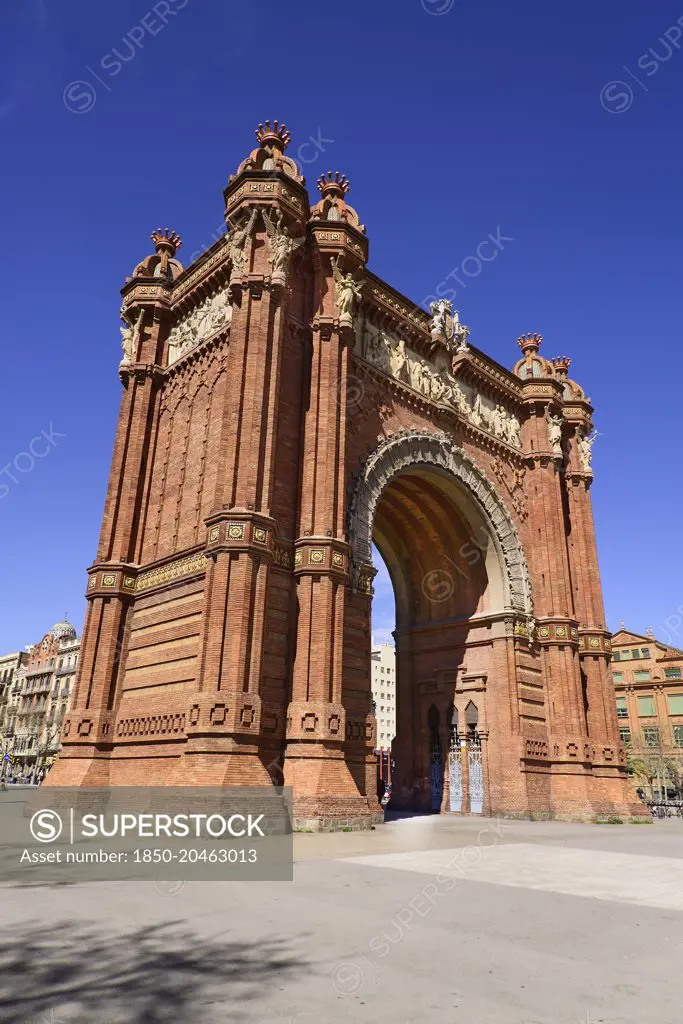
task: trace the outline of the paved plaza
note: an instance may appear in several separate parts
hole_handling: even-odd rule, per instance
[[[0,897],[3,909],[1,1021],[95,1024],[172,1022],[278,1024],[441,1022],[471,1024],[679,1024],[681,1019],[679,979],[683,916],[683,824],[674,820],[643,826],[596,825],[417,816],[394,821],[367,832],[295,836],[295,883],[99,883],[53,886],[6,886]]]

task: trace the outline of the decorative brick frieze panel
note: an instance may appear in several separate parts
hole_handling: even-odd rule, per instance
[[[136,594],[194,575],[205,573],[207,564],[206,557],[202,551],[168,563],[157,568],[140,571],[136,581],[135,588]]]
[[[535,639],[542,646],[547,646],[551,644],[578,646],[579,640],[579,633],[576,624],[570,620],[551,621],[545,618],[537,622],[535,630]]]
[[[303,574],[336,576],[340,578],[347,578],[349,571],[349,547],[346,543],[325,537],[306,537],[296,540],[294,550],[294,571],[297,576]]]

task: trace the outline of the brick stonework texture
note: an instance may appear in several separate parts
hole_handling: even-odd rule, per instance
[[[610,683],[610,639],[605,625],[590,496],[590,406],[581,388],[567,377],[568,359],[543,360],[537,335],[519,339],[523,355],[511,373],[472,346],[445,304],[432,317],[367,270],[368,238],[347,198],[348,182],[337,175],[320,179],[321,200],[311,209],[304,179],[286,152],[287,130],[267,124],[257,132],[258,144],[225,189],[227,234],[185,271],[175,257],[181,240],[174,234],[154,232],[155,254],[142,261],[123,287],[125,331],[121,405],[98,552],[87,579],[88,607],[74,700],[63,729],[63,751],[46,785],[291,785],[297,822],[304,828],[367,827],[381,818],[376,789],[371,680],[372,538],[394,578],[397,612],[397,727],[393,806],[447,811],[457,804],[452,766],[462,763],[462,813],[470,811],[480,756],[484,814],[590,819],[607,814],[640,814],[627,778]]]

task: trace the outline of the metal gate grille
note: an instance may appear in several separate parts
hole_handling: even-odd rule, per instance
[[[443,776],[442,753],[440,740],[436,739],[432,744],[431,753],[431,807],[432,811],[440,811],[443,792]]]
[[[462,751],[457,735],[451,741],[449,752],[449,805],[451,811],[462,812],[463,790],[462,767]]]
[[[479,736],[475,733],[469,740],[468,749],[468,770],[470,805],[470,813],[483,814],[484,789],[481,741]]]

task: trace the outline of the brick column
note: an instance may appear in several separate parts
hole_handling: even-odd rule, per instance
[[[137,567],[134,561],[141,518],[142,486],[148,470],[146,455],[156,420],[161,367],[158,360],[163,349],[163,333],[168,314],[169,284],[163,281],[134,278],[123,291],[128,316],[132,323],[141,317],[138,348],[134,361],[121,363],[119,370],[123,388],[103,520],[96,562],[88,569],[87,609],[73,702],[63,724],[61,755],[46,780],[45,785],[107,784],[109,777],[108,761],[112,746],[116,709],[120,695],[118,689],[120,667],[124,663],[127,638],[127,618],[134,590]]]
[[[206,519],[208,568],[205,587],[197,693],[191,697],[186,717],[187,744],[176,770],[178,782],[196,785],[230,784],[271,785],[272,780],[267,766],[272,762],[273,738],[265,735],[261,690],[270,575],[280,536],[280,523],[272,516],[279,479],[293,468],[276,465],[276,450],[279,433],[279,402],[283,361],[285,355],[287,289],[283,277],[276,281],[271,271],[265,226],[258,213],[244,252],[244,265],[238,274],[233,266],[230,281],[233,306],[227,371],[232,384],[225,395],[219,456],[221,466],[214,510]],[[239,200],[244,185],[233,191]],[[270,206],[273,218],[278,207]],[[261,188],[261,179],[251,183]]]
[[[295,574],[297,578],[298,617],[291,703],[288,708],[285,783],[294,787],[294,815],[304,827],[331,828],[346,820],[362,826],[372,815],[367,796],[362,794],[347,761],[347,752],[357,761],[366,747],[366,756],[371,756],[375,727],[369,709],[362,724],[365,736],[355,735],[361,721],[351,721],[343,702],[343,676],[347,589],[350,583],[371,595],[370,570],[351,582],[350,550],[346,540],[346,491],[347,393],[349,350],[354,338],[351,323],[339,320],[332,260],[343,255],[347,261],[346,272],[358,270],[359,260],[341,247],[350,229],[341,225],[332,238],[327,222],[319,232],[314,220],[314,316],[312,324],[310,391],[304,420],[303,447],[298,536],[295,548]],[[376,795],[372,793],[371,804],[376,810]]]
[[[579,641],[572,589],[572,580],[567,547],[567,523],[565,519],[562,469],[564,455],[550,446],[547,417],[558,410],[562,394],[558,381],[549,380],[542,382],[526,382],[524,389],[529,415],[525,425],[525,449],[529,453],[532,469],[527,475],[527,492],[535,530],[528,551],[534,583],[534,603],[537,626],[536,637],[541,646],[548,697],[548,717],[551,733],[555,731],[578,737],[585,737],[587,733],[578,651]]]
[[[618,745],[619,737],[610,667],[611,651],[609,633],[606,628],[590,490],[592,472],[583,468],[580,461],[575,435],[570,435],[568,445],[567,502],[570,531],[569,554],[574,585],[574,596],[581,640],[580,657],[588,708],[587,727],[590,738],[598,743]]]

